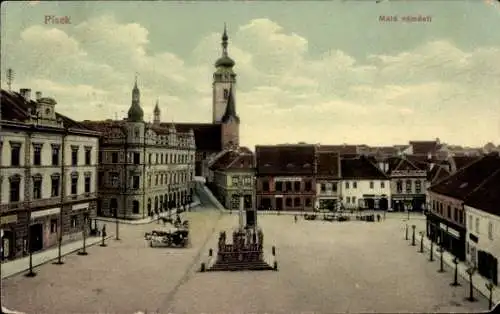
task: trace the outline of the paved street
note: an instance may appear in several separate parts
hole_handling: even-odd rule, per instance
[[[64,267],[48,264],[40,267],[38,277],[26,278],[20,274],[4,281],[3,292],[6,307],[29,313],[64,313],[85,312],[132,313],[139,310],[158,311],[162,313],[263,313],[318,312],[322,313],[343,312],[473,312],[487,308],[487,301],[478,295],[480,302],[470,303],[463,300],[468,291],[465,282],[458,288],[451,288],[452,274],[451,269],[443,274],[437,273],[438,262],[429,263],[424,255],[416,252],[418,247],[409,246],[409,242],[404,240],[404,222],[399,218],[389,218],[381,223],[304,221],[294,224],[292,216],[284,215],[279,216],[265,215],[258,217],[264,232],[265,247],[276,245],[280,272],[218,273],[195,273],[200,261],[198,257],[201,247],[205,257],[209,247],[215,247],[217,231],[203,248],[207,237],[212,231],[219,215],[215,212],[194,212],[188,214],[193,232],[192,246],[187,249],[151,249],[143,239],[144,232],[152,230],[156,224],[144,225],[128,225],[121,228],[121,241],[110,240],[107,248],[96,246],[89,249],[90,255],[85,257],[73,255],[66,257]],[[225,215],[218,223],[216,230],[229,229],[237,224],[237,215]],[[412,219],[416,223],[423,226],[424,220]],[[107,229],[112,232],[114,228],[110,224]]]

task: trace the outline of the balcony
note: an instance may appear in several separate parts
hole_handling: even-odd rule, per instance
[[[0,207],[0,212],[2,213],[6,213],[13,212],[18,210],[23,209],[27,206],[27,202],[17,202],[15,203],[1,204]]]
[[[338,190],[331,190],[325,189],[327,190],[319,190],[318,195],[319,196],[338,196],[339,194]]]

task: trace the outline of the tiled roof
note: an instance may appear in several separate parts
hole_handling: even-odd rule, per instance
[[[427,174],[427,178],[430,183],[433,184],[445,178],[450,175],[450,172],[444,167],[440,165],[435,165]]]
[[[317,148],[318,152],[336,152],[343,156],[344,155],[354,155],[354,156],[358,155],[358,146],[356,145],[349,145],[345,144],[347,145],[319,145]]]
[[[1,120],[24,122],[30,118],[30,111],[33,112],[36,108],[37,102],[33,100],[27,100],[19,93],[2,89],[1,92]],[[63,115],[56,113],[56,118],[61,120],[64,126],[64,127],[74,129],[74,130],[91,131],[86,126]]]
[[[496,155],[488,155],[475,162],[459,170],[450,176],[438,182],[429,188],[429,190],[435,193],[461,200],[463,200],[472,192],[484,181],[495,172],[500,169],[500,156]]]
[[[470,164],[480,159],[482,157],[476,156],[454,156],[452,157],[454,164],[455,162],[456,168],[457,170],[461,169]]]
[[[253,153],[248,147],[240,146],[239,148],[240,152],[246,153],[253,154]]]
[[[253,154],[244,153],[236,150],[231,150],[224,153],[210,166],[210,170],[215,171],[219,170],[240,169],[254,169],[254,158]]]
[[[362,157],[355,159],[341,159],[341,173],[343,179],[350,179],[367,180],[371,179],[376,180],[384,180],[388,178],[379,168],[367,159]]]
[[[257,173],[260,175],[314,175],[315,151],[315,145],[277,145],[275,146],[256,146],[256,163]]]
[[[465,204],[476,209],[484,211],[497,216],[500,216],[500,169],[499,169],[479,186],[476,190],[469,195],[465,201]]]
[[[320,177],[324,176],[327,177],[331,177],[340,178],[340,158],[338,153],[334,152],[319,152],[317,155],[317,176]]]
[[[412,146],[413,154],[416,155],[420,155],[435,154],[438,149],[440,148],[440,143],[439,145],[437,141],[410,141],[410,145]]]
[[[431,161],[428,157],[427,155],[405,155],[405,158],[411,162],[417,167],[421,170],[426,170],[429,168],[429,164]]]
[[[422,169],[409,160],[405,158],[399,158],[399,162],[396,166],[396,167],[390,170],[394,171],[407,171],[422,170]]]
[[[191,128],[194,132],[195,140],[197,150],[204,151],[217,151],[217,152],[222,150],[222,132],[220,124],[196,123],[174,123],[175,127],[178,132],[187,133]],[[171,123],[162,123],[159,125],[168,127]]]

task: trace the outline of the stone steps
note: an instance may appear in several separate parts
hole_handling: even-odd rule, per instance
[[[273,267],[268,264],[262,260],[257,261],[252,262],[246,261],[241,262],[237,261],[237,262],[218,261],[207,271],[234,271],[257,270],[257,271],[264,270],[273,270]]]

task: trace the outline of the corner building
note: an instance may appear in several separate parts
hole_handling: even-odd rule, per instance
[[[53,98],[43,97],[40,91],[36,93],[36,99],[31,99],[31,89],[21,89],[20,93],[2,90],[1,95],[2,108],[0,123],[0,228],[2,251],[1,260],[18,258],[28,254],[30,246],[33,252],[52,247],[56,244],[81,239],[84,230],[89,231],[90,225],[96,214],[97,196],[96,184],[97,172],[98,133],[71,119],[56,112],[56,102]]]
[[[104,121],[83,121],[86,126],[102,133],[100,141],[99,160],[100,166],[98,176],[99,192],[98,215],[116,217],[126,219],[141,219],[159,212],[176,208],[192,201],[195,158],[195,137],[192,128],[187,132],[178,132],[173,124],[161,124],[160,111],[158,102],[154,110],[154,123],[148,123],[144,121],[144,113],[140,103],[140,92],[136,80],[132,92],[132,102],[127,118],[121,121],[108,120]]]

